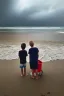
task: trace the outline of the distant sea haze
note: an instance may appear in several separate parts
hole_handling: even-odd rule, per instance
[[[56,31],[60,31],[64,32],[64,27],[0,27],[0,32],[42,32],[46,31],[47,33],[47,31],[51,32]]]
[[[11,39],[13,37],[13,38],[18,38],[19,39],[19,38],[24,40],[28,39],[28,40],[36,40],[36,41],[41,41],[44,40],[44,41],[59,41],[62,42],[62,41],[64,42],[64,27],[0,27],[0,37],[3,38],[5,37],[6,38],[8,37],[9,38],[11,33]],[[4,33],[4,37],[3,37],[3,33]],[[14,33],[14,35],[12,33]],[[6,33],[7,33],[7,36]],[[9,34],[8,34],[9,33]],[[6,36],[6,37],[5,36]],[[23,38],[24,38],[24,39]]]

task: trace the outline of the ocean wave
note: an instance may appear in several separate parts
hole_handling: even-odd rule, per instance
[[[39,48],[39,59],[40,59],[44,62],[50,61],[51,60],[55,60],[60,59],[58,60],[63,59],[64,59],[64,44],[60,44],[59,42],[59,44],[55,43],[42,43],[38,44],[34,44]],[[15,45],[11,44],[5,44],[7,43],[3,44],[4,43],[1,44],[0,42],[0,59],[2,60],[6,59],[7,60],[18,59],[19,58],[18,55],[19,50],[21,49],[19,44]],[[28,43],[26,49],[28,51],[30,47],[29,47]],[[27,58],[27,62],[29,62],[29,55]]]
[[[0,27],[0,29],[64,29],[64,27]]]

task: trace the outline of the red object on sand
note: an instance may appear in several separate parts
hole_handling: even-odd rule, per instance
[[[38,61],[38,67],[37,71],[40,72],[42,72],[42,68],[43,62],[39,60]],[[35,72],[37,70],[32,70]]]
[[[43,63],[42,61],[38,60],[38,72],[41,72],[42,71],[42,67]]]

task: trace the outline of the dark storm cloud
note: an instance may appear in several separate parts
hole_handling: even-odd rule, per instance
[[[0,0],[0,26],[64,26],[64,4],[63,6],[64,2],[63,4],[64,1],[62,0],[61,1],[59,0],[60,1],[56,0],[48,0],[50,1],[44,0],[34,0],[36,1],[32,0]]]

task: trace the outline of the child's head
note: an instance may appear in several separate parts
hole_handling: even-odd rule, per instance
[[[32,48],[34,46],[34,42],[32,41],[30,41],[29,44]]]
[[[21,47],[23,51],[26,47],[26,44],[24,43],[23,44],[22,42]]]

